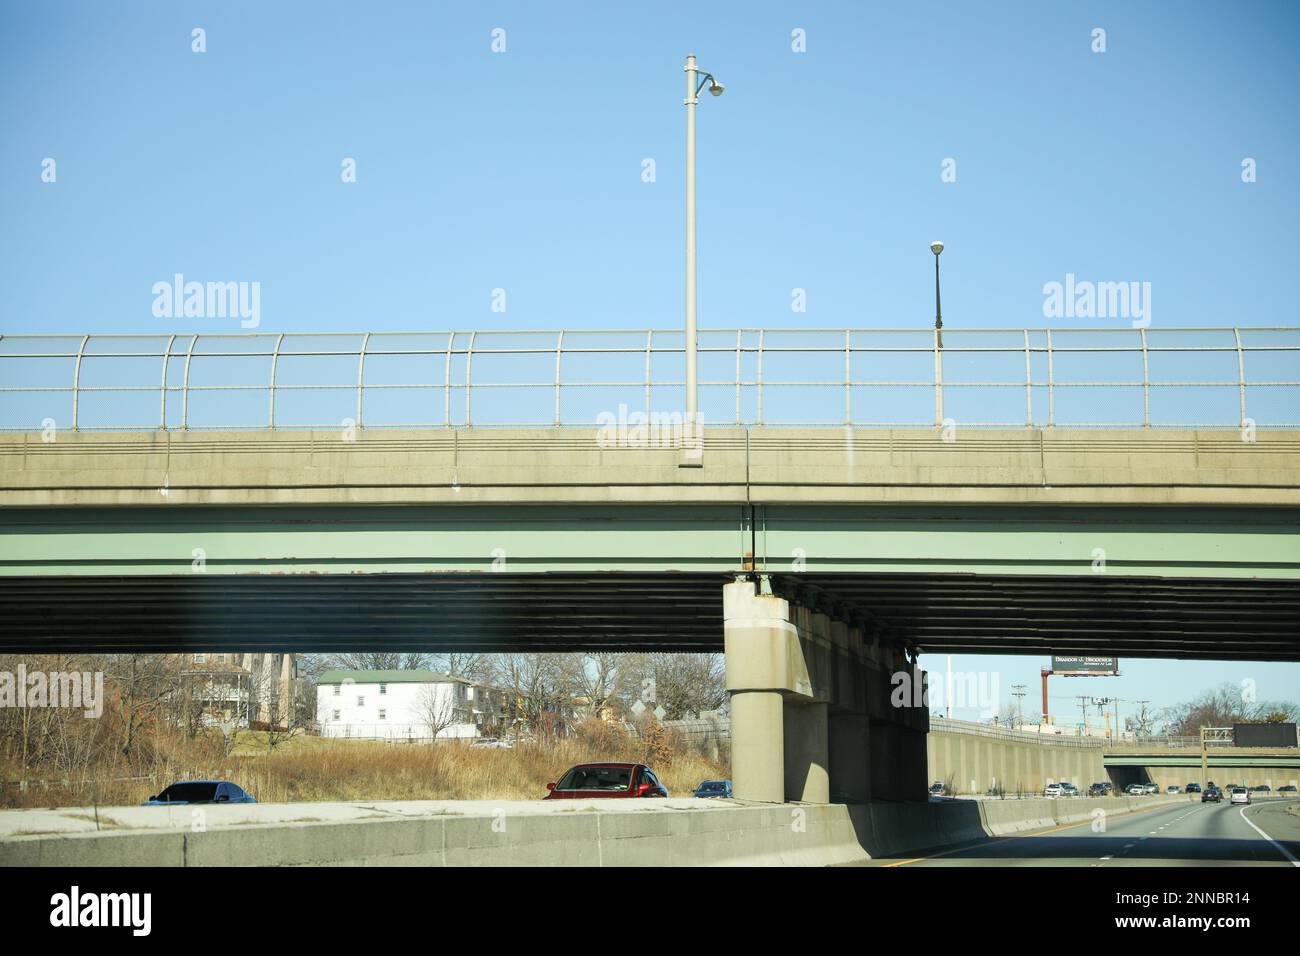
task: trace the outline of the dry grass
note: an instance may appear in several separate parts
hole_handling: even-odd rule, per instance
[[[687,795],[702,780],[728,777],[727,761],[708,758],[673,740],[656,739],[647,743],[603,731],[547,742],[523,742],[512,748],[483,748],[454,743],[405,745],[303,737],[283,743],[267,754],[264,737],[242,734],[233,742],[231,756],[221,758],[221,748],[201,739],[173,749],[157,772],[159,782],[108,779],[110,772],[66,786],[31,787],[24,792],[7,785],[0,794],[0,805],[14,807],[139,804],[173,780],[203,778],[230,779],[242,785],[261,802],[292,802],[449,799],[538,799],[546,795],[546,783],[556,780],[570,765],[591,760],[642,760],[647,758],[673,795]],[[0,779],[20,779],[13,767],[0,766]]]

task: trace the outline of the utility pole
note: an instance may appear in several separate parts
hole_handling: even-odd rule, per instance
[[[1092,702],[1100,708],[1104,708],[1105,706],[1115,702],[1117,698],[1108,697],[1104,698],[1094,698]],[[1109,713],[1104,712],[1106,717],[1106,736],[1110,739],[1110,728]]]
[[[1022,700],[1026,695],[1025,688],[1026,684],[1012,684],[1012,695],[1016,700],[1016,706],[1015,710],[1016,716],[1016,727],[1023,721],[1022,712]]]
[[[1087,728],[1087,708],[1089,703],[1092,699],[1088,696],[1079,694],[1076,698],[1080,705],[1083,718],[1081,732],[1080,736],[1086,736]]]

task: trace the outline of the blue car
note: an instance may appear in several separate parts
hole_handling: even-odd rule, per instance
[[[693,791],[693,796],[699,798],[732,798],[732,782],[728,780],[705,780]]]
[[[188,781],[173,784],[155,796],[151,796],[144,806],[155,806],[201,804],[251,804],[257,802],[253,797],[236,784],[226,781]]]

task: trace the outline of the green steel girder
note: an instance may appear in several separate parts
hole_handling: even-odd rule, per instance
[[[198,551],[210,570],[228,573],[339,573],[515,571],[522,572],[657,571],[726,571],[1084,575],[1103,573],[1151,577],[1300,579],[1300,509],[908,506],[645,505],[162,506],[8,509],[0,513],[0,575],[154,574],[190,573]]]

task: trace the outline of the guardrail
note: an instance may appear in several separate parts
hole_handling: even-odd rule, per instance
[[[684,332],[648,331],[577,331],[0,336],[0,430],[147,430],[329,428],[592,426],[603,416],[678,414],[683,407]],[[942,342],[933,331],[900,329],[708,330],[699,332],[700,405],[703,424],[884,427],[1125,428],[1297,428],[1300,327],[1192,329],[1019,329],[945,330]]]
[[[939,731],[966,734],[1041,745],[1098,749],[1104,747],[1108,742],[1105,738],[1089,737],[1018,730],[1005,727],[994,727],[989,725],[931,715],[929,728],[931,732]]]

